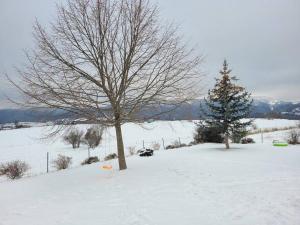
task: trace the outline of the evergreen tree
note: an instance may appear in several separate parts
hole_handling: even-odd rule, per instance
[[[251,94],[246,91],[245,88],[240,86],[236,84],[237,78],[230,75],[231,71],[228,67],[226,60],[224,59],[223,68],[220,72],[222,78],[216,79],[216,83],[213,89],[208,91],[208,97],[204,100],[208,109],[204,111],[205,119],[205,126],[212,128],[217,129],[224,135],[224,141],[227,149],[229,149],[229,138],[236,134],[238,132],[244,132],[247,126],[251,125],[252,121],[251,120],[245,121],[240,120],[248,116],[253,101],[251,97]]]

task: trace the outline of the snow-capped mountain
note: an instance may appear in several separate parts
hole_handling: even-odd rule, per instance
[[[255,98],[253,104],[251,112],[250,117],[259,118],[273,118],[300,119],[300,102],[286,101],[278,101],[269,99],[259,98]],[[17,121],[32,122],[48,121],[55,120],[63,118],[68,118],[72,117],[72,116],[61,111],[58,111],[54,113],[45,113],[45,110],[41,111],[37,111],[25,109],[2,109],[0,112],[0,123],[5,123]],[[205,108],[204,100],[202,99],[200,100],[196,100],[192,102],[184,104],[180,107],[173,111],[155,118],[155,119],[166,120],[181,120],[200,119],[201,115],[200,105]],[[143,110],[140,114],[140,116],[145,118],[151,116],[159,111],[166,111],[168,108],[168,106],[160,106],[160,107],[149,109]]]

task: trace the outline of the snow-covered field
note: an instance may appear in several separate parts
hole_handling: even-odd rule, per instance
[[[51,163],[59,154],[71,156],[73,162],[72,167],[78,167],[82,161],[88,157],[88,150],[87,146],[83,145],[78,149],[72,149],[72,147],[63,142],[62,137],[58,137],[52,140],[41,139],[49,132],[51,127],[42,127],[38,123],[39,127],[35,127],[22,129],[0,131],[0,163],[15,160],[21,160],[30,164],[31,169],[28,174],[31,176],[47,172],[47,152],[49,152],[49,171],[56,170],[52,167]],[[193,135],[195,127],[195,121],[155,121],[157,122],[147,123],[140,125],[130,123],[123,125],[123,135],[125,148],[127,152],[129,147],[135,147],[136,150],[146,147],[152,147],[153,143],[159,143],[162,150],[164,145],[166,146],[176,141],[187,144],[193,140]],[[94,150],[91,150],[91,155],[100,157],[101,160],[107,155],[116,152],[116,145],[114,128],[108,128],[104,134],[103,140],[100,146]],[[258,128],[279,128],[296,125],[296,121],[286,120],[275,120],[257,119],[255,122]],[[77,125],[78,128],[85,132],[89,125]]]
[[[272,147],[272,140],[285,138],[288,131],[279,131],[265,134],[264,143],[260,143],[261,138],[260,134],[252,135],[257,143],[246,145],[235,144],[227,152],[222,144],[205,144],[173,150],[163,151],[156,151],[154,157],[146,158],[135,156],[127,157],[128,170],[119,172],[116,161],[109,162],[115,168],[111,171],[104,171],[99,168],[105,162],[32,177],[28,177],[15,181],[0,182],[0,225],[38,224],[49,225],[59,224],[68,225],[96,224],[117,225],[163,225],[167,224],[176,225],[188,224],[223,225],[296,225],[300,224],[300,146],[289,146],[285,148]],[[72,155],[75,164],[80,162],[88,155],[85,146],[78,150],[73,150],[58,139],[55,143],[43,143],[36,139],[41,135],[44,128],[35,128],[0,132],[0,161],[19,159],[27,161],[39,172],[38,167],[34,167],[34,160],[40,160],[35,155],[49,151],[53,154],[61,152]],[[192,138],[194,124],[188,121],[176,122],[156,122],[145,125],[147,129],[133,124],[127,124],[123,126],[125,146],[131,146],[142,147],[142,139],[146,146],[155,141],[161,143],[163,137],[167,145],[181,136],[182,142],[188,143]],[[96,152],[100,154],[104,152],[112,152],[115,147],[113,130],[109,130],[101,147]],[[273,120],[273,123],[256,121],[256,125],[262,124],[266,127],[294,126],[295,121],[285,121]]]
[[[47,152],[49,152],[50,171],[56,170],[51,166],[51,162],[56,159],[58,154],[66,155],[72,157],[73,167],[79,166],[82,161],[88,157],[88,150],[87,146],[82,144],[79,149],[72,149],[71,145],[65,143],[60,136],[50,140],[41,139],[50,131],[51,127],[33,127],[31,128],[0,131],[0,163],[18,159],[26,162],[30,164],[31,168],[29,175],[34,175],[47,172]],[[193,138],[193,134],[195,125],[194,122],[182,121],[174,121],[170,122],[164,121],[158,121],[160,122],[147,123],[140,125],[129,123],[122,126],[124,143],[126,152],[128,151],[128,147],[134,147],[138,150],[144,147],[151,147],[155,143],[159,143],[163,150],[163,143],[166,146],[179,139],[183,143],[189,143]],[[100,146],[95,149],[90,151],[91,155],[100,157],[102,160],[107,154],[115,153],[117,149],[116,144],[114,128],[108,128],[103,135],[103,140]],[[79,129],[85,132],[89,125],[76,125]]]

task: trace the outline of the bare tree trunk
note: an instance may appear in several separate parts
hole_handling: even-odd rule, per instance
[[[229,138],[228,134],[225,134],[225,139],[224,139],[226,147],[226,149],[229,149],[230,148],[229,143]]]
[[[120,122],[117,121],[115,124],[116,135],[117,141],[118,156],[119,168],[120,170],[124,170],[127,169],[126,160],[125,161],[124,147],[122,135],[121,125]]]

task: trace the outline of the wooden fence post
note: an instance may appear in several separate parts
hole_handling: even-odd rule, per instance
[[[165,147],[165,143],[163,137],[162,140],[164,151],[166,148]]]
[[[49,171],[49,152],[47,152],[47,174]]]

